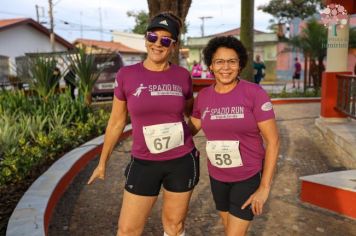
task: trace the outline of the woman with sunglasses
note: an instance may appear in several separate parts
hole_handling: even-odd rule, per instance
[[[206,148],[208,159],[208,169],[210,177],[211,188],[216,207],[222,220],[226,235],[231,236],[245,235],[254,216],[262,213],[263,207],[268,197],[276,164],[279,146],[279,139],[272,104],[266,92],[258,85],[241,79],[239,75],[247,63],[247,53],[245,48],[239,40],[232,36],[212,38],[203,51],[205,63],[214,75],[216,80],[215,84],[200,91],[194,103],[193,113],[189,124],[194,135],[202,128],[207,138]]]
[[[190,131],[184,119],[184,114],[190,115],[193,103],[192,84],[189,71],[179,66],[170,63],[169,58],[177,43],[181,26],[179,18],[169,13],[163,13],[154,17],[147,28],[145,44],[147,49],[147,58],[141,63],[121,68],[117,75],[112,111],[106,131],[104,144],[99,163],[88,182],[90,184],[97,178],[104,179],[106,164],[119,137],[124,129],[127,114],[130,113],[131,122],[133,131],[132,157],[125,171],[126,180],[122,206],[119,219],[117,235],[141,235],[146,221],[163,185],[163,196],[162,221],[165,235],[184,235],[184,224],[192,191],[199,179],[199,157],[194,145]]]

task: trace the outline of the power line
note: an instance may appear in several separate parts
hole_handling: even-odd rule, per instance
[[[200,17],[197,18],[200,18],[202,20],[201,31],[201,36],[204,37],[204,27],[205,19],[210,19],[214,17],[211,16],[204,16]]]
[[[19,12],[16,13],[14,12],[0,11],[1,14],[13,15],[20,16],[25,16],[30,17],[30,15],[23,13],[17,13]]]
[[[53,4],[55,6],[63,0],[56,0],[58,1]]]

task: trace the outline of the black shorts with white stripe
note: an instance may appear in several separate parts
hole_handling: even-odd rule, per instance
[[[165,189],[172,192],[186,192],[191,190],[196,186],[199,181],[200,168],[199,167],[199,153],[195,148],[190,152],[182,157],[171,160],[163,161],[152,161],[144,160],[132,157],[130,162],[127,166],[125,172],[126,181],[125,188],[128,192],[138,195],[145,196],[156,196],[159,194],[162,183]]]

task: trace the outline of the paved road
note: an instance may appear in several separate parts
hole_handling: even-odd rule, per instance
[[[333,235],[342,236],[356,235],[356,221],[332,212],[299,201],[300,187],[300,182],[298,178],[301,176],[345,169],[339,162],[340,158],[333,149],[329,147],[314,124],[314,119],[319,116],[320,104],[294,104],[292,105],[279,105],[275,106],[281,139],[281,147],[277,171],[270,197],[267,203],[264,215],[255,218],[248,234],[252,236],[298,235],[302,236]],[[92,161],[86,169],[79,174],[63,197],[55,210],[49,230],[49,236],[78,235],[96,235],[105,236],[115,235],[116,231],[124,181],[123,174],[124,169],[129,159],[131,140],[129,139],[119,145],[115,150],[109,164],[107,180],[97,182],[90,187],[85,184],[98,160]],[[219,217],[214,209],[206,169],[206,159],[202,158],[200,163],[201,169],[201,180],[193,195],[189,213],[186,224],[187,236],[216,236],[223,235],[223,229],[219,221]],[[143,236],[162,236],[162,229],[160,221],[160,215],[161,199],[159,199],[147,223]],[[204,148],[205,136],[200,132],[195,138],[195,143],[202,153],[202,157],[206,156]]]

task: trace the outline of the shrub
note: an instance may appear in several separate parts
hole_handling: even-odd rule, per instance
[[[76,100],[72,100],[69,94],[54,95],[46,102],[42,102],[42,98],[34,96],[32,97],[27,97],[20,91],[0,92],[0,186],[23,179],[37,166],[49,160],[55,159],[65,152],[72,148],[77,146],[93,137],[97,136],[103,133],[109,116],[109,113],[99,109],[94,110],[81,102]]]

